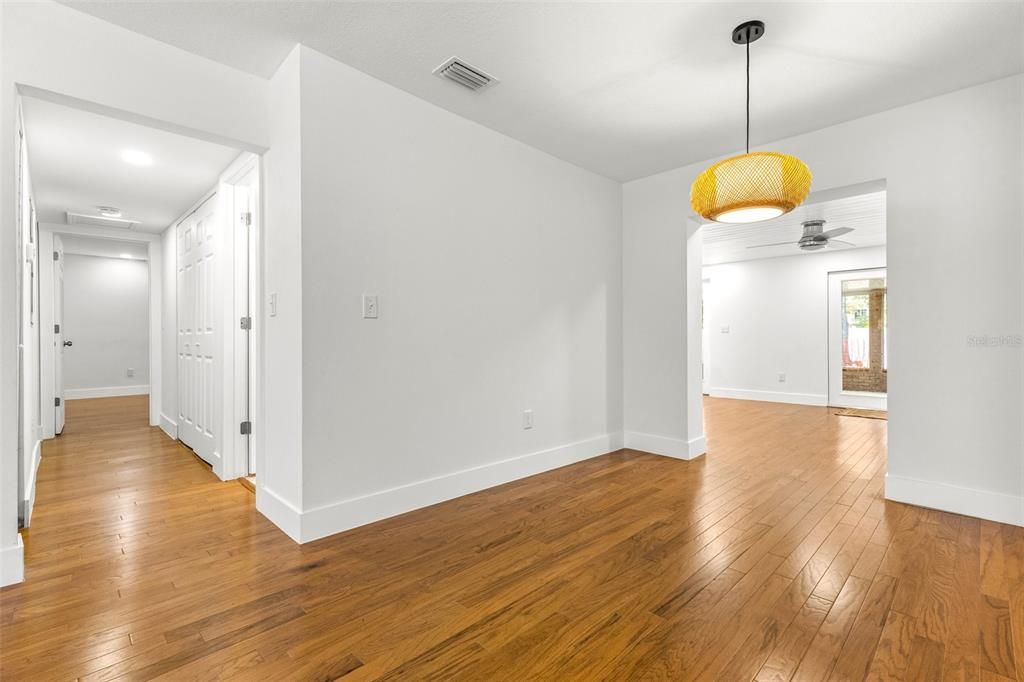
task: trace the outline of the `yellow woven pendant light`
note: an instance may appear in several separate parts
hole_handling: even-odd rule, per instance
[[[748,223],[774,218],[789,212],[801,204],[809,194],[812,178],[808,165],[796,157],[775,152],[749,152],[749,44],[764,35],[764,23],[759,21],[748,21],[733,30],[733,42],[746,45],[747,53],[747,153],[729,158],[712,165],[696,178],[691,189],[691,205],[696,213],[707,220],[729,223]]]

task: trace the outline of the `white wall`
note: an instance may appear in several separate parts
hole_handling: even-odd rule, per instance
[[[890,330],[888,497],[982,517],[1024,524],[1023,348],[1013,343],[997,346],[971,345],[971,336],[1020,337],[1024,317],[1022,165],[1024,161],[1024,76],[1014,76],[771,144],[769,148],[797,155],[810,165],[817,191],[879,180],[886,180]],[[626,431],[648,429],[683,438],[686,428],[683,380],[691,378],[680,367],[680,349],[685,349],[685,217],[691,215],[686,188],[707,163],[701,162],[624,185],[624,251]]]
[[[64,380],[65,396],[69,399],[110,395],[128,395],[148,392],[149,378],[149,269],[146,261],[66,254],[64,268],[64,338],[75,344],[64,351]],[[135,377],[127,377],[127,368],[135,369]]]
[[[171,226],[161,234],[162,272],[160,333],[161,341],[162,374],[160,426],[172,438],[177,438],[177,305],[177,248],[175,227]]]
[[[302,274],[302,238],[303,221],[300,92],[300,49],[296,47],[279,67],[270,84],[270,148],[264,157],[264,205],[266,219],[262,228],[264,325],[262,331],[262,357],[258,359],[264,372],[262,413],[257,415],[254,426],[262,445],[257,454],[257,507],[294,538],[300,537],[298,520],[302,507]],[[269,302],[272,297],[276,302],[276,312],[272,313]]]
[[[827,404],[828,384],[827,344],[828,338],[828,272],[885,266],[885,247],[873,247],[812,253],[707,266],[703,268],[705,319],[708,330],[710,364],[707,368],[711,396],[820,405]],[[781,384],[776,376],[784,372],[787,380]]]
[[[620,185],[565,163],[424,102],[304,47],[299,52],[301,175],[301,215],[289,214],[292,223],[301,218],[301,249],[274,241],[291,237],[283,231],[267,237],[267,292],[279,291],[279,317],[267,319],[267,351],[278,334],[297,336],[294,327],[301,322],[302,540],[311,538],[616,448],[621,428]],[[286,248],[292,266],[301,254],[301,310],[296,308],[299,283],[292,281],[287,297],[275,269],[275,243]],[[380,319],[361,319],[361,295],[379,295]],[[296,134],[294,111],[281,119],[282,134]],[[275,181],[276,145],[267,159],[268,184]],[[281,214],[268,194],[268,231]],[[277,79],[295,78],[295,53]],[[535,428],[522,429],[522,412],[534,410]],[[267,383],[267,401],[284,399]]]
[[[24,181],[22,204],[19,208],[21,223],[21,299],[20,304],[22,312],[21,350],[22,354],[21,371],[21,383],[23,388],[21,449],[22,453],[22,487],[24,495],[24,520],[27,525],[30,521],[34,498],[35,482],[41,455],[41,414],[39,385],[40,369],[40,322],[38,235],[32,201],[34,195],[26,141],[22,149],[22,158]]]

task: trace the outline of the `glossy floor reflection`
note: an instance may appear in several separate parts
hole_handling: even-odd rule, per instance
[[[34,524],[26,540],[27,583],[0,591],[0,677],[6,679],[393,679],[854,679],[1015,679],[1024,665],[1024,529],[883,501],[886,421],[835,416],[825,408],[708,399],[709,455],[689,463],[624,450],[299,547],[254,510],[252,494],[235,482],[222,483],[187,450],[147,425],[145,397],[72,401],[65,435],[45,445]]]

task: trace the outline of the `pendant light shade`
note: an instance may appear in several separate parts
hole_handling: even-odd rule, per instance
[[[754,152],[729,158],[712,165],[697,177],[691,188],[691,206],[697,214],[708,220],[727,223],[746,223],[770,219],[791,211],[805,200],[810,190],[812,176],[806,164],[796,157],[774,152]]]
[[[805,200],[810,190],[812,175],[806,164],[796,157],[775,152],[750,152],[750,44],[764,35],[764,23],[754,19],[737,26],[732,33],[733,43],[746,46],[746,153],[723,160],[711,166],[698,176],[691,187],[691,206],[698,215],[708,220],[727,223],[748,223],[771,219],[793,210]]]

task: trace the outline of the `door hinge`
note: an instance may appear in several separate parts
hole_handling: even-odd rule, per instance
[[[252,431],[252,422],[247,420],[240,423],[240,435],[251,435]]]
[[[54,332],[55,334],[59,334],[60,332],[60,326],[59,324],[55,324],[54,327]]]
[[[57,407],[61,406],[62,399],[59,397],[55,397],[55,401],[54,403],[55,407]]]
[[[240,214],[240,221],[243,225],[247,227],[251,226],[252,218],[252,212],[244,212]]]
[[[252,318],[248,316],[244,316],[240,318],[240,330],[251,330],[252,326]]]
[[[59,259],[59,253],[58,251],[54,251],[53,254],[53,259],[54,261],[58,261]]]

